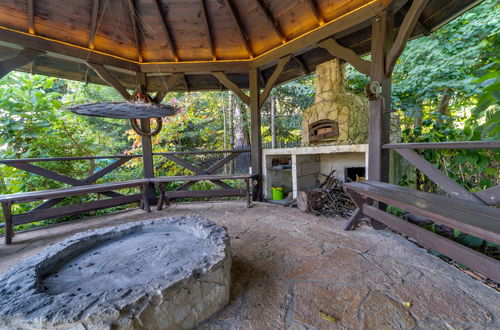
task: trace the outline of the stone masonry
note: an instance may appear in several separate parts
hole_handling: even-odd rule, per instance
[[[231,260],[229,253],[229,239],[226,229],[198,216],[161,218],[99,229],[81,233],[54,245],[16,265],[0,278],[0,329],[190,329],[208,318],[229,302]]]

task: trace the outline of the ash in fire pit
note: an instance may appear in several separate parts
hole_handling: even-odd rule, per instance
[[[227,303],[229,298],[230,272],[231,263],[228,251],[229,240],[225,229],[201,217],[194,216],[181,218],[163,218],[96,230],[76,235],[47,249],[15,266],[0,278],[0,328],[53,328],[57,329],[80,328],[120,328],[124,329],[141,328],[191,328],[207,318]]]

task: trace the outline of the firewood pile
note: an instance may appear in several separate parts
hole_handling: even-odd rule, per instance
[[[342,182],[339,182],[334,176],[334,170],[327,177],[325,181],[316,188],[311,190],[298,192],[296,202],[299,209],[305,212],[332,217],[338,216],[347,218],[350,217],[356,208],[354,204],[347,194],[343,191]]]

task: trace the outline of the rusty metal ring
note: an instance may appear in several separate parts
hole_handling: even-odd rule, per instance
[[[162,119],[160,118],[156,118],[156,120],[157,124],[155,129],[154,130],[150,132],[146,132],[142,131],[142,130],[137,122],[137,119],[130,119],[130,123],[132,128],[135,132],[141,136],[146,136],[151,137],[156,135],[161,131],[162,127]]]

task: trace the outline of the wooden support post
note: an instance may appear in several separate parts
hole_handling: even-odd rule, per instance
[[[389,141],[390,125],[391,83],[391,78],[385,76],[385,59],[392,45],[393,39],[393,11],[389,8],[375,18],[372,23],[371,70],[371,82],[372,86],[379,84],[382,88],[382,93],[374,100],[370,101],[369,136],[369,158],[370,162],[368,172],[368,179],[373,180],[387,182],[389,174],[389,154],[387,150],[383,150],[382,146]]]
[[[249,72],[250,104],[251,122],[251,156],[252,174],[256,174],[257,187],[254,191],[256,192],[252,199],[259,201],[261,200],[262,153],[261,136],[261,120],[259,96],[259,69],[251,69]]]
[[[143,155],[143,168],[144,178],[154,178],[152,140],[150,135],[146,134],[141,136],[142,149]],[[147,91],[146,87],[147,85],[146,77],[145,73],[136,73],[136,89],[139,91]],[[148,184],[144,193],[144,196],[147,197],[149,204],[155,204],[156,202],[154,184]],[[146,133],[151,133],[151,128],[150,119],[146,118],[147,119],[140,119],[141,130]]]
[[[34,49],[26,48],[19,52],[19,53],[12,57],[4,60],[0,62],[0,79],[12,71],[16,69],[31,63],[39,56],[46,52]]]

